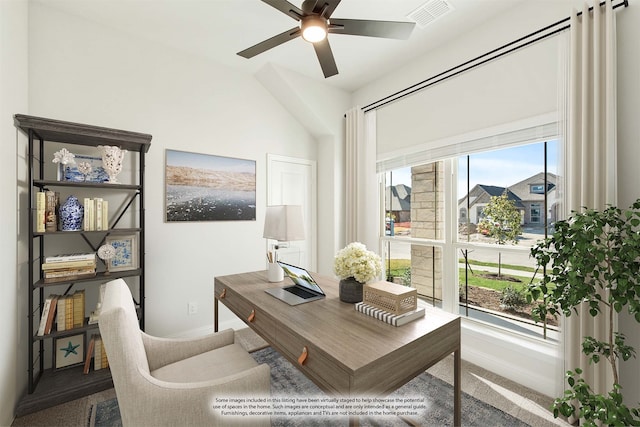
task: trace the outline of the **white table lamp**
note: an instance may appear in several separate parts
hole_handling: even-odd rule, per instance
[[[305,239],[303,219],[302,207],[298,205],[276,205],[274,206],[267,206],[263,236],[264,238],[276,240],[276,249],[281,245],[277,242],[286,242]]]
[[[274,206],[267,206],[263,236],[264,238],[275,240],[274,251],[269,253],[267,257],[269,262],[268,269],[268,278],[270,282],[278,282],[284,280],[283,271],[276,261],[278,260],[277,251],[279,248],[288,246],[288,242],[298,240],[304,240],[305,236],[303,218],[302,207],[298,205],[276,205]]]

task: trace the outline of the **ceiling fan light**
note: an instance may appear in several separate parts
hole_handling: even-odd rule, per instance
[[[301,21],[301,25],[302,35],[303,39],[311,43],[319,42],[325,39],[327,35],[327,21],[321,17],[315,16],[310,16],[305,18]]]

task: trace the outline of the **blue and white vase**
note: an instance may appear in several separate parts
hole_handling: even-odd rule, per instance
[[[77,231],[82,230],[84,213],[84,208],[75,196],[71,195],[67,199],[64,204],[60,206],[59,213],[61,229],[63,231]]]

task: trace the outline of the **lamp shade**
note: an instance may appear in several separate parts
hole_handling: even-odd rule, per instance
[[[298,205],[277,205],[273,206],[267,206],[263,237],[279,241],[284,241],[305,240],[302,207]]]

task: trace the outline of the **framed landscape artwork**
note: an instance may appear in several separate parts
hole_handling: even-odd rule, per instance
[[[54,349],[53,353],[54,357],[54,370],[75,366],[84,363],[85,333],[81,334],[54,339],[53,342]]]
[[[172,150],[166,150],[165,184],[166,182],[165,201],[166,222],[205,221],[256,220],[256,161],[250,160]]]

